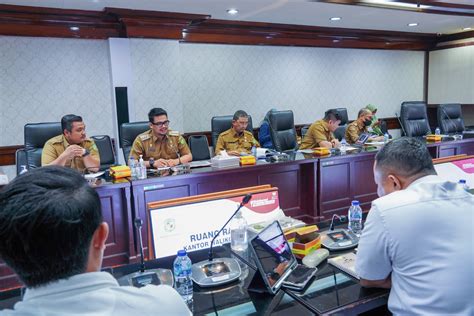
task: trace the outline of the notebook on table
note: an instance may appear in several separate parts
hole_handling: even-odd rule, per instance
[[[328,263],[342,271],[357,279],[359,279],[359,277],[356,272],[355,268],[357,255],[353,252],[351,252],[336,257],[330,258],[328,259]]]

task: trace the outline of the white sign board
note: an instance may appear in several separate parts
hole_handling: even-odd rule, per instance
[[[441,178],[445,180],[457,183],[460,179],[464,179],[470,188],[474,188],[474,158],[460,160],[438,164],[434,166],[436,171]]]
[[[188,252],[209,248],[211,241],[215,235],[235,211],[245,195],[235,197],[201,202],[153,209],[150,210],[150,221],[155,258],[160,258],[176,254],[179,249],[184,249]],[[285,216],[279,205],[278,192],[277,190],[253,194],[249,203],[241,209],[244,218],[247,220],[248,224],[252,224],[264,221],[270,221],[278,219]],[[230,230],[227,226],[216,239],[213,246],[218,246],[230,242]]]

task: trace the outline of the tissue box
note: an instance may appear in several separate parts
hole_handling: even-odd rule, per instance
[[[426,141],[429,142],[440,142],[442,138],[442,136],[441,135],[437,135],[431,134],[426,136]]]
[[[321,247],[321,235],[317,232],[318,228],[315,224],[311,226],[309,226],[288,231],[285,235],[290,243],[292,241],[292,251],[296,257],[301,259],[311,252]]]
[[[132,176],[131,175],[131,171],[129,167],[127,166],[113,166],[115,167],[111,167],[109,171],[110,175],[115,179],[118,179],[128,177]]]
[[[256,164],[256,160],[255,156],[247,155],[249,156],[241,156],[240,159],[240,165],[252,165]]]
[[[330,153],[330,149],[325,147],[318,147],[313,149],[313,154],[320,156],[329,155]]]
[[[211,159],[211,163],[212,167],[221,168],[231,167],[235,167],[239,166],[240,162],[240,161],[239,157],[231,156],[225,156],[217,155]]]

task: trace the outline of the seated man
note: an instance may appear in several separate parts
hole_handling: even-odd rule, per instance
[[[345,136],[347,143],[351,144],[355,144],[359,138],[360,135],[364,133],[367,134],[369,133],[368,128],[372,123],[372,112],[366,108],[362,108],[358,113],[358,118],[349,124],[346,129]],[[383,137],[370,136],[368,141],[383,141]]]
[[[73,114],[62,116],[61,123],[61,127],[64,133],[48,140],[43,147],[41,162],[41,166],[50,165],[55,165],[64,166],[75,169],[81,172],[86,171],[90,171],[95,172],[99,170],[100,164],[100,158],[98,150],[93,140],[86,138],[85,125],[81,117]]]
[[[428,150],[423,142],[414,138],[403,137],[386,144],[376,155],[374,166],[374,178],[380,198],[374,200],[359,242],[356,265],[356,269],[362,286],[391,288],[388,307],[394,315],[474,315],[473,295],[474,251],[472,234],[474,218],[474,196],[463,190],[460,185],[442,180],[437,175]]]
[[[137,136],[133,143],[129,158],[134,157],[137,161],[141,154],[148,168],[171,167],[192,161],[192,154],[184,138],[176,131],[172,131],[168,129],[170,121],[168,119],[167,112],[161,108],[152,108],[148,114],[150,130],[147,131]]]
[[[341,121],[340,117],[338,112],[334,110],[328,110],[325,114],[324,118],[313,123],[309,128],[301,143],[300,149],[309,149],[319,147],[333,148],[339,147],[339,142],[334,136],[333,132],[338,128]]]
[[[238,156],[242,155],[240,153],[250,154],[253,146],[260,147],[259,143],[254,137],[252,133],[246,130],[248,123],[248,115],[244,110],[239,110],[234,113],[232,123],[232,127],[228,130],[221,133],[218,138],[215,149],[215,154],[218,155],[221,151],[225,150],[229,155]]]
[[[33,170],[16,178],[0,192],[0,256],[17,274],[27,288],[21,302],[16,303],[13,310],[3,310],[0,315],[115,315],[187,315],[191,314],[180,295],[171,287],[163,285],[158,286],[150,285],[140,288],[122,286],[108,273],[100,271],[108,234],[108,224],[103,222],[100,199],[98,195],[76,171],[55,165]]]

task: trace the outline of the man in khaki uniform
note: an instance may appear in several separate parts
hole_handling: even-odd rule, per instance
[[[133,143],[129,158],[133,157],[138,160],[141,154],[147,168],[172,167],[182,163],[189,163],[192,159],[192,155],[188,146],[184,138],[176,131],[168,130],[169,124],[167,113],[163,108],[153,108],[148,114],[150,128],[151,129],[137,136]]]
[[[41,165],[57,165],[72,168],[82,172],[86,171],[97,172],[100,166],[100,156],[96,145],[93,140],[86,138],[85,125],[81,117],[73,114],[62,116],[61,123],[61,127],[63,131],[62,135],[55,136],[47,141],[43,148],[41,160]]]
[[[345,136],[347,143],[352,144],[356,143],[360,135],[364,133],[369,133],[368,128],[372,122],[372,112],[366,108],[362,108],[358,113],[358,118],[354,121],[349,124],[346,129]],[[383,140],[383,137],[370,137],[367,141],[376,141]]]
[[[325,114],[324,118],[315,122],[311,125],[303,139],[301,144],[300,149],[310,149],[318,147],[322,147],[333,148],[339,147],[339,142],[334,136],[333,132],[338,128],[341,121],[340,117],[338,112],[334,110],[328,110]]]
[[[221,133],[218,138],[215,149],[215,154],[218,155],[221,151],[225,150],[229,155],[238,156],[242,153],[250,154],[253,146],[260,147],[260,145],[251,132],[247,131],[246,129],[248,125],[248,115],[245,111],[239,110],[234,113],[232,123],[232,127],[228,130]]]

